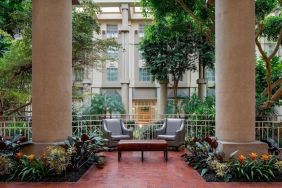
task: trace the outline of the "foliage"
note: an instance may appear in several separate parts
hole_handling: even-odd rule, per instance
[[[18,154],[18,159],[15,164],[17,167],[13,173],[11,175],[10,180],[19,179],[22,181],[38,181],[42,179],[48,175],[48,171],[49,171],[45,163],[39,158],[38,158],[33,154],[26,156],[28,155],[23,155],[19,153]]]
[[[260,94],[264,91],[267,86],[266,77],[266,67],[264,62],[262,58],[258,58],[256,62],[256,91],[259,95]],[[271,71],[271,78],[272,82],[274,82],[280,78],[282,74],[282,59],[278,56],[274,56],[272,60],[270,61]]]
[[[32,33],[31,29],[32,21],[32,0],[17,0],[13,1],[7,0],[0,1],[0,39],[1,37],[0,47],[0,116],[4,114],[7,115],[10,111],[24,105],[31,100],[31,70],[32,66],[31,49],[31,43]],[[73,22],[73,66],[92,66],[96,68],[101,67],[105,59],[110,59],[104,54],[110,46],[117,46],[116,42],[112,39],[102,40],[97,38],[93,38],[93,33],[97,35],[100,31],[99,25],[97,22],[96,13],[99,12],[99,8],[90,0],[80,0],[80,8],[74,7],[72,12],[73,16],[72,24]],[[17,39],[13,39],[15,35],[17,35]]]
[[[220,162],[217,160],[209,160],[207,161],[209,169],[214,170],[216,174],[217,177],[222,178],[227,182],[228,181],[232,178],[232,175],[230,173],[230,165],[227,163]]]
[[[94,162],[97,165],[103,165],[104,163],[103,157],[99,156],[98,153],[105,150],[104,143],[103,139],[98,136],[95,133],[91,136],[84,134],[80,137],[82,138],[76,137],[68,137],[68,138],[65,142],[67,149],[68,154],[70,155],[71,161],[71,166],[74,170],[79,168],[86,163],[90,162]]]
[[[91,114],[91,115],[96,114],[106,114],[107,112],[111,114],[114,112],[124,113],[124,109],[121,98],[118,94],[109,95],[103,94],[94,94],[91,100],[91,105],[85,109],[83,113],[88,115]]]
[[[204,100],[203,102],[199,97],[194,94],[189,98],[185,99],[183,103],[183,109],[186,114],[195,115],[211,115],[213,118],[215,115],[215,97],[207,96]]]
[[[282,173],[282,161],[277,161],[275,164],[275,165],[281,175]]]
[[[186,154],[183,155],[187,164],[195,169],[202,171],[200,172],[202,176],[208,172],[210,170],[209,167],[210,160],[215,160],[222,161],[224,157],[220,154],[215,152],[215,150],[218,144],[216,140],[214,138],[206,137],[202,139],[200,139],[194,138],[186,140],[185,144],[187,149],[191,154],[192,155]]]
[[[271,117],[275,115],[276,113],[275,109],[273,108],[275,107],[267,108],[263,108],[261,107],[263,103],[267,100],[267,97],[263,96],[262,95],[257,93],[256,96],[256,116],[257,118],[266,117]]]
[[[214,6],[207,6],[206,1],[204,0],[178,0],[174,1],[166,0],[142,0],[141,2],[144,7],[146,7],[145,11],[145,15],[152,14],[157,19],[161,19],[164,17],[172,15],[177,13],[181,17],[185,16],[190,20],[196,30],[212,45],[214,45],[214,29],[215,25],[214,20],[215,16],[214,15]]]
[[[114,39],[100,39],[96,37],[93,37],[93,33],[98,34],[100,33],[100,27],[97,21],[96,15],[100,10],[98,6],[90,0],[81,0],[79,8],[74,8],[72,13],[73,23],[73,47],[72,49],[73,67],[89,66],[93,67],[97,69],[101,68],[103,66],[103,62],[109,58],[106,53],[109,47],[118,47],[118,45]]]
[[[62,172],[66,171],[68,166],[69,166],[70,162],[70,158],[69,154],[65,151],[65,149],[59,146],[51,146],[47,148],[47,162],[49,166],[50,170],[54,171],[56,175],[57,174],[62,174]]]
[[[232,170],[232,174],[237,177],[240,178],[244,178],[248,180],[248,181],[261,180],[271,181],[275,176],[277,169],[275,164],[277,163],[277,159],[275,156],[271,156],[267,154],[264,154],[260,156],[259,157],[256,153],[252,153],[248,156],[240,155],[237,159],[233,159],[230,164],[230,166]]]
[[[239,152],[237,151],[231,154],[231,160],[223,162],[223,154],[215,152],[218,145],[216,140],[209,137],[205,137],[207,138],[201,139],[194,138],[186,140],[186,146],[189,153],[184,154],[183,156],[187,164],[191,166],[197,170],[203,177],[208,173],[213,174],[221,180],[228,181],[235,179],[236,180],[240,179],[245,181],[270,181],[277,175],[282,172],[282,163],[278,160],[276,156],[267,154],[259,155],[255,153],[250,153],[248,156],[240,155],[237,157],[234,156]]]
[[[10,47],[12,43],[12,38],[9,34],[4,31],[0,29],[0,57],[2,57],[5,52],[7,52]]]
[[[9,156],[14,155],[21,149],[23,145],[27,143],[27,138],[25,136],[17,135],[10,140],[6,140],[0,136],[0,154]]]
[[[4,156],[0,156],[0,176],[8,174],[10,174],[13,169],[14,168],[13,163],[9,158]]]

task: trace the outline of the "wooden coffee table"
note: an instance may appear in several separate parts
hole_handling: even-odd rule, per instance
[[[122,140],[118,142],[117,150],[118,148],[118,161],[121,161],[122,151],[141,151],[142,161],[144,160],[143,153],[145,151],[163,151],[164,153],[164,158],[166,162],[168,159],[167,142],[164,140]]]

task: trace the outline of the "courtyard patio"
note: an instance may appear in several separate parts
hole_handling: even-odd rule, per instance
[[[181,157],[184,151],[178,152],[169,151],[169,158],[168,162],[164,162],[162,152],[144,152],[145,161],[142,163],[140,158],[141,156],[140,152],[127,152],[123,154],[123,158],[121,162],[118,162],[117,157],[117,152],[107,152],[103,154],[106,156],[106,166],[102,169],[98,169],[94,166],[90,167],[88,171],[84,174],[78,182],[56,182],[52,183],[48,182],[32,183],[0,183],[0,187],[4,188],[35,187],[45,188],[43,187],[57,188],[71,187],[84,188],[92,187],[99,188],[155,188],[189,188],[212,187],[223,188],[232,187],[282,187],[282,182],[262,183],[232,182],[227,183],[219,182],[206,182],[192,167],[187,167]]]

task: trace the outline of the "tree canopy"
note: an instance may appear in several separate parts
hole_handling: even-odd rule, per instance
[[[0,3],[0,71],[0,117],[3,113],[7,114],[20,106],[31,102],[31,86],[32,52],[32,34],[31,30],[32,20],[32,0],[2,0]],[[99,34],[100,28],[96,17],[96,13],[99,12],[99,8],[90,0],[80,0],[80,7],[74,7],[72,12],[73,16],[72,20],[73,24],[73,67],[91,66],[95,68],[99,68],[107,57],[106,52],[110,46],[118,46],[114,40],[110,39],[103,40],[93,37],[93,33]]]

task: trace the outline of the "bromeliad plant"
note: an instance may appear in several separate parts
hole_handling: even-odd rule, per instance
[[[100,137],[95,133],[93,135],[89,136],[85,134],[83,134],[80,138],[78,137],[68,137],[68,138],[65,142],[67,149],[68,154],[70,155],[71,165],[73,169],[76,169],[89,162],[94,162],[95,164],[100,166],[104,164],[104,161],[103,156],[98,155],[98,152],[99,153],[106,150],[106,147],[104,147],[104,142],[102,138]]]
[[[38,181],[42,179],[48,175],[49,170],[46,163],[40,158],[37,158],[34,154],[28,155],[24,155],[20,152],[16,154],[16,158],[17,158],[14,162],[14,167],[13,172],[9,179],[10,180],[18,179],[22,181]]]
[[[235,157],[238,151],[233,152],[230,156],[232,158],[228,161],[223,162],[223,154],[216,153],[216,149],[218,144],[215,138],[205,137],[207,138],[201,139],[194,138],[186,140],[186,146],[189,153],[182,155],[185,159],[187,164],[198,170],[202,177],[203,176],[208,173],[214,174],[219,180],[229,181],[233,179],[238,179],[246,181],[270,181],[277,176],[282,175],[282,161],[278,160],[277,156],[267,154],[259,155],[255,153],[252,153],[247,156],[241,155]]]
[[[239,155],[240,156],[236,159],[233,158],[230,163],[231,171],[234,176],[239,178],[243,178],[249,181],[260,181],[258,180],[271,181],[274,177],[275,179],[275,174],[277,174],[279,170],[279,164],[282,163],[278,161],[276,156],[271,155],[267,154],[264,154],[260,156],[255,153],[251,153],[249,156]]]

